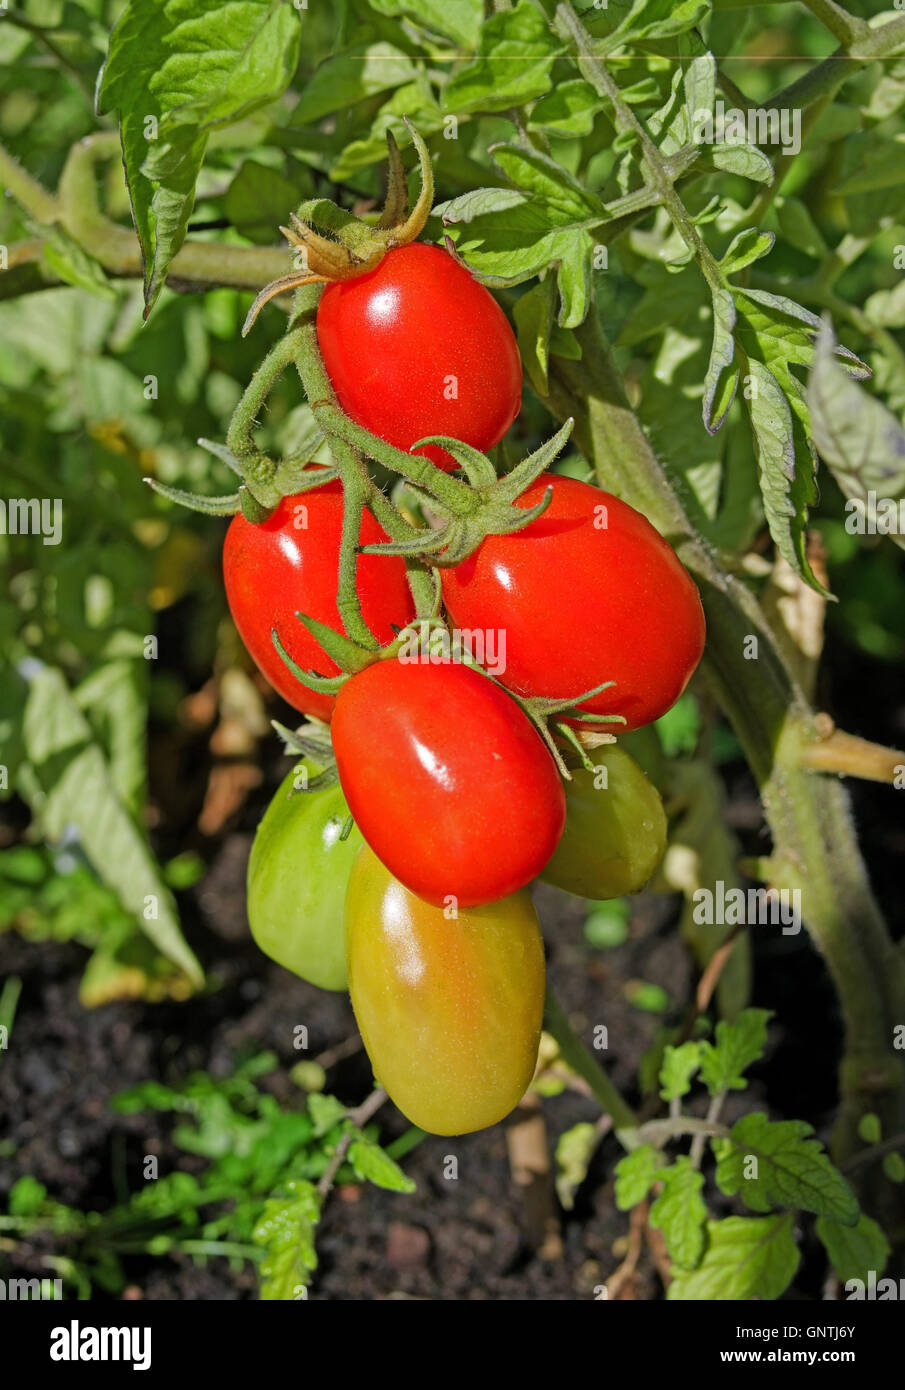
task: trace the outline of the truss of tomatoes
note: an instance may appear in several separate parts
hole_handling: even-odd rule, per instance
[[[497,682],[456,661],[380,659],[345,681],[336,697],[310,691],[295,679],[274,651],[270,630],[276,628],[290,657],[304,670],[338,671],[295,615],[300,610],[342,632],[335,596],[343,506],[338,482],[288,499],[260,526],[235,516],[223,549],[226,592],[239,633],[265,676],[298,711],[330,722],[339,785],[294,796],[291,773],[261,822],[249,865],[247,914],[261,949],[304,978],[329,989],[348,989],[376,1077],[411,1122],[436,1134],[459,1134],[494,1124],[518,1103],[533,1077],[543,1013],[544,959],[539,923],[526,886],[535,878],[598,900],[640,890],[653,873],[665,848],[666,822],[657,788],[620,743],[594,749],[594,773],[578,765],[566,782],[521,701],[535,697],[575,698],[578,714],[621,716],[620,734],[643,728],[668,710],[684,690],[703,652],[705,628],[698,590],[672,550],[643,516],[616,497],[569,477],[547,474],[529,487],[517,504],[530,508],[552,487],[550,507],[522,532],[486,538],[467,560],[442,572],[443,602],[455,628],[506,631],[506,665]],[[448,434],[485,451],[500,440],[519,409],[521,374],[515,338],[495,300],[447,252],[417,243],[389,252],[375,271],[325,290],[316,326],[324,360],[344,410],[357,422],[403,449],[427,435]],[[414,617],[402,559],[361,554],[356,575],[363,617],[384,645]],[[366,512],[359,541],[364,545],[386,538]],[[455,467],[449,455],[432,450],[438,467]],[[454,397],[443,389],[451,372],[460,384]]]

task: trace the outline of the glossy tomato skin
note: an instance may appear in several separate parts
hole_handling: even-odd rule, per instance
[[[488,906],[460,911],[455,919],[412,894],[390,874],[367,846],[353,865],[347,893],[345,922],[349,987],[358,1026],[377,1078],[409,1121],[432,1133],[453,1136],[495,1124],[517,1105],[528,1087],[535,1067],[543,1012],[545,972],[542,938],[530,896],[525,890]]]
[[[337,576],[342,522],[342,490],[339,482],[330,482],[312,491],[283,498],[271,516],[262,524],[252,524],[237,512],[228,529],[223,552],[224,581],[230,611],[247,650],[271,685],[298,711],[329,721],[334,697],[309,690],[291,674],[272,644],[271,629],[275,627],[287,652],[303,670],[334,676],[339,670],[295,615],[299,610],[342,632],[336,601]],[[414,614],[403,561],[397,557],[363,555],[358,558],[357,575],[364,619],[381,644],[393,639],[393,625],[405,626]],[[360,534],[362,546],[388,539],[369,512],[364,512]]]
[[[355,827],[345,841],[340,838],[349,813],[340,788],[336,784],[323,790],[294,791],[295,780],[303,767],[311,780],[322,769],[303,759],[285,778],[259,824],[252,847],[247,874],[247,913],[252,934],[260,949],[279,964],[318,987],[330,990],[344,990],[347,985],[343,925],[344,899],[350,871],[363,842]]]
[[[352,813],[367,842],[391,872],[417,896],[442,907],[451,897],[463,908],[492,902],[521,888],[540,872],[556,846],[564,825],[565,799],[557,766],[527,716],[505,692],[467,666],[448,661],[432,665],[393,659],[379,661],[351,678],[339,692],[331,726],[340,780]]]
[[[457,628],[503,629],[506,634],[506,669],[499,679],[519,695],[576,696],[608,680],[617,684],[579,706],[585,711],[625,716],[625,731],[639,728],[663,715],[681,695],[702,655],[706,627],[697,588],[674,552],[644,516],[611,494],[569,477],[547,474],[531,485],[517,502],[526,508],[540,501],[548,484],[554,496],[546,512],[521,533],[487,537],[474,554],[458,566],[442,571],[444,601]]]
[[[373,433],[404,450],[424,436],[439,434],[455,437],[485,452],[502,438],[519,412],[521,397],[521,365],[514,334],[494,298],[445,249],[423,243],[415,243],[389,251],[375,270],[354,279],[326,286],[317,311],[317,338],[328,374],[345,412]],[[446,469],[458,467],[449,454],[430,445],[422,451]]]
[[[572,781],[566,784],[566,825],[559,844],[539,877],[544,881],[575,895],[602,901],[641,891],[661,861],[666,845],[667,823],[659,792],[630,755],[618,746],[610,745],[593,750],[590,755],[598,771],[592,773],[582,767],[572,769]]]

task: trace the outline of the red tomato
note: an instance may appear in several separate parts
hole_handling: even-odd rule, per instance
[[[521,365],[514,334],[494,298],[445,250],[428,244],[415,243],[389,251],[375,270],[352,280],[331,284],[324,290],[317,313],[317,332],[321,353],[341,406],[353,420],[404,451],[426,435],[443,434],[457,438],[485,452],[502,438],[519,412],[521,397]],[[432,446],[420,450],[449,471],[458,466],[449,454]]]
[[[435,905],[469,907],[496,901],[520,889],[541,871],[557,845],[565,821],[565,799],[557,767],[529,718],[504,691],[468,667],[448,661],[428,665],[386,658],[352,677],[339,691],[331,728],[341,786],[359,830],[382,862],[412,893]]]
[[[287,652],[302,669],[330,676],[339,672],[295,614],[300,610],[341,632],[342,626],[336,603],[337,574],[342,522],[342,488],[336,481],[309,492],[284,498],[266,522],[252,525],[238,512],[228,527],[223,554],[225,589],[231,613],[247,650],[272,686],[297,710],[329,721],[335,698],[308,690],[288,669],[271,643],[271,628],[275,628]],[[402,560],[396,557],[361,555],[357,564],[357,582],[365,621],[381,644],[394,638],[393,625],[405,626],[415,614]],[[360,535],[361,545],[386,541],[386,534],[368,511],[364,513]]]
[[[549,484],[554,494],[548,510],[525,530],[507,536],[488,536],[473,555],[455,568],[442,570],[444,601],[455,624],[462,629],[499,629],[506,634],[505,668],[498,679],[520,695],[576,696],[609,679],[617,684],[581,705],[584,711],[625,716],[628,730],[640,728],[666,712],[683,692],[702,655],[705,637],[704,617],[697,589],[675,553],[644,516],[616,497],[587,483],[548,473],[533,483],[517,501],[526,508],[538,502]]]

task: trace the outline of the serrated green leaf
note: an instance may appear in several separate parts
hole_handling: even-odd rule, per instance
[[[871,1269],[879,1277],[885,1270],[891,1251],[889,1243],[883,1231],[873,1219],[862,1213],[855,1226],[843,1224],[826,1216],[819,1217],[816,1223],[816,1234],[823,1244],[838,1276],[845,1284],[850,1280],[858,1279],[866,1283]]]
[[[353,1141],[349,1149],[349,1159],[358,1178],[369,1181],[375,1185],[391,1191],[411,1193],[416,1190],[416,1183],[409,1178],[390,1155],[375,1142],[361,1136]]]
[[[770,370],[757,360],[749,360],[750,379],[745,395],[753,433],[765,514],[772,537],[779,551],[796,572],[805,577],[806,560],[804,556],[808,515],[807,506],[816,499],[815,469],[809,455],[805,454],[800,461],[807,475],[799,480],[796,455],[794,422],[787,396]],[[805,501],[796,505],[796,498],[803,495]]]
[[[773,233],[752,228],[748,228],[737,234],[719,262],[723,274],[729,276],[769,254],[775,242]]]
[[[710,10],[710,0],[662,0],[634,0],[631,10],[605,45],[606,50],[642,39],[664,38],[687,32],[703,20]]]
[[[662,1160],[657,1151],[650,1145],[642,1145],[633,1150],[620,1160],[615,1169],[615,1202],[618,1209],[627,1210],[645,1199],[655,1179]]]
[[[791,1232],[791,1219],[787,1214],[768,1218],[731,1217],[706,1223],[707,1245],[703,1260],[693,1272],[679,1271],[669,1285],[666,1297],[672,1301],[736,1301],[752,1299],[773,1300],[779,1298],[792,1281],[798,1267],[800,1255]]]
[[[851,1225],[858,1220],[858,1204],[846,1181],[828,1158],[819,1142],[811,1137],[814,1129],[804,1121],[771,1122],[762,1111],[743,1116],[731,1130],[732,1148],[721,1157],[716,1170],[717,1185],[729,1196],[738,1195],[751,1210],[764,1213],[777,1206],[799,1208]]]
[[[221,0],[198,0],[188,9],[177,0],[131,0],[112,33],[98,92],[98,111],[118,114],[127,183],[143,256],[146,312],[151,308],[165,279],[169,264],[183,242],[210,129],[241,119],[284,92],[297,65],[300,32],[299,11],[280,0],[233,0],[225,23]]]
[[[542,202],[546,207],[551,225],[567,226],[597,218],[603,220],[605,214],[600,200],[588,192],[582,184],[554,159],[537,151],[510,144],[492,145],[490,152],[494,161],[512,183]]]
[[[690,1159],[684,1155],[677,1157],[672,1165],[660,1171],[657,1176],[663,1184],[663,1190],[651,1206],[649,1217],[650,1225],[661,1230],[670,1256],[674,1264],[691,1271],[700,1263],[705,1247],[705,1225],[708,1213],[701,1192],[703,1185],[703,1175],[692,1167]]]
[[[688,1041],[678,1047],[667,1045],[659,1075],[661,1098],[666,1101],[680,1098],[690,1091],[692,1078],[700,1066],[701,1056],[700,1042]]]
[[[886,534],[899,545],[905,548],[905,536],[898,527],[898,501],[905,497],[905,430],[893,414],[842,370],[835,358],[833,333],[827,324],[821,332],[806,392],[815,446],[848,499],[846,528]]]
[[[541,11],[528,0],[519,0],[515,6],[492,15],[482,26],[477,56],[474,61],[454,74],[444,89],[444,106],[449,112],[502,111],[542,96],[550,90],[553,59],[560,50]]]
[[[743,1073],[753,1062],[762,1056],[766,1040],[766,1026],[771,1014],[768,1010],[752,1008],[743,1011],[734,1022],[720,1021],[715,1030],[716,1044],[704,1040],[701,1044],[701,1077],[711,1094],[716,1095],[730,1089],[743,1089],[748,1085]]]
[[[575,1193],[586,1178],[589,1164],[599,1141],[597,1125],[587,1122],[580,1122],[561,1134],[556,1144],[555,1159],[557,1172],[555,1182],[557,1194],[564,1210],[573,1209]]]

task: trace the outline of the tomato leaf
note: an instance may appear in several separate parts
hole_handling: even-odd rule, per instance
[[[802,1121],[771,1122],[762,1111],[745,1116],[732,1127],[730,1139],[731,1147],[721,1153],[715,1175],[718,1186],[728,1196],[738,1195],[751,1210],[764,1213],[777,1206],[799,1208],[832,1218],[846,1226],[855,1225],[859,1215],[858,1204],[846,1181],[831,1162],[818,1141],[812,1138],[814,1128]]]
[[[766,1024],[771,1015],[769,1010],[750,1008],[743,1011],[734,1022],[720,1021],[716,1028],[716,1044],[705,1041],[701,1043],[701,1077],[711,1094],[716,1095],[728,1089],[743,1089],[748,1085],[743,1073],[753,1062],[762,1056],[766,1040]]]
[[[700,1043],[694,1041],[688,1041],[676,1047],[670,1045],[666,1047],[659,1075],[661,1098],[666,1101],[678,1099],[687,1094],[691,1088],[691,1079],[700,1067],[701,1057]]]
[[[736,310],[731,292],[723,287],[712,292],[713,326],[713,336],[711,352],[704,384],[703,413],[705,427],[710,434],[716,433],[723,423],[734,398],[738,382],[739,370],[735,360],[735,346],[733,334],[736,322]]]
[[[285,1185],[287,1195],[269,1198],[252,1234],[253,1241],[265,1247],[265,1255],[259,1267],[260,1285],[260,1298],[265,1301],[292,1301],[302,1297],[317,1263],[314,1239],[320,1215],[320,1202],[315,1185],[306,1181],[291,1181]]]
[[[816,1234],[824,1246],[836,1272],[844,1283],[857,1278],[865,1282],[872,1269],[878,1278],[885,1270],[891,1251],[889,1243],[883,1231],[873,1219],[862,1213],[855,1226],[844,1224],[827,1216],[820,1216],[816,1224]]]
[[[590,1162],[599,1141],[598,1126],[588,1122],[579,1122],[561,1134],[556,1144],[555,1159],[557,1172],[555,1182],[557,1194],[564,1209],[571,1210],[574,1205],[575,1194],[586,1178]]]
[[[905,496],[905,431],[899,421],[885,405],[867,392],[840,367],[835,356],[832,330],[827,323],[821,331],[807,389],[815,446],[849,501],[845,510],[873,525],[882,520],[876,511],[877,498],[895,504]],[[905,537],[895,525],[886,532],[899,545],[905,548]]]
[[[779,1215],[768,1218],[731,1217],[706,1223],[707,1245],[703,1260],[694,1271],[678,1271],[666,1292],[671,1301],[730,1301],[756,1298],[768,1300],[778,1299],[792,1281],[798,1267],[800,1255],[791,1232],[791,1216]]]
[[[405,18],[428,30],[449,37],[466,50],[473,50],[478,44],[484,19],[484,0],[455,0],[455,4],[447,0],[369,0],[370,7],[379,13],[392,17]]]
[[[226,23],[220,0],[198,0],[189,13],[174,0],[131,0],[111,36],[98,93],[99,112],[115,111],[119,117],[125,172],[143,256],[146,315],[163,285],[171,260],[183,242],[210,129],[240,119],[278,97],[288,84],[297,63],[300,31],[298,10],[280,0],[233,0]]]
[[[444,93],[445,109],[455,113],[502,111],[541,96],[550,90],[553,61],[561,47],[554,38],[543,14],[530,0],[519,0],[514,7],[494,14],[482,25],[477,55],[474,61],[454,74],[447,84]]]
[[[661,1170],[657,1175],[663,1184],[663,1190],[651,1206],[648,1224],[661,1230],[672,1261],[683,1269],[694,1269],[700,1262],[704,1252],[707,1209],[701,1194],[704,1179],[702,1174],[694,1169],[688,1156],[680,1155],[671,1166]]]
[[[615,1202],[618,1209],[627,1210],[645,1199],[657,1175],[661,1162],[661,1157],[651,1145],[643,1145],[634,1149],[618,1162],[615,1169]]]
[[[369,1181],[379,1187],[392,1191],[410,1193],[416,1191],[416,1183],[409,1178],[391,1156],[374,1141],[361,1135],[351,1143],[349,1150],[349,1159],[357,1177]]]

